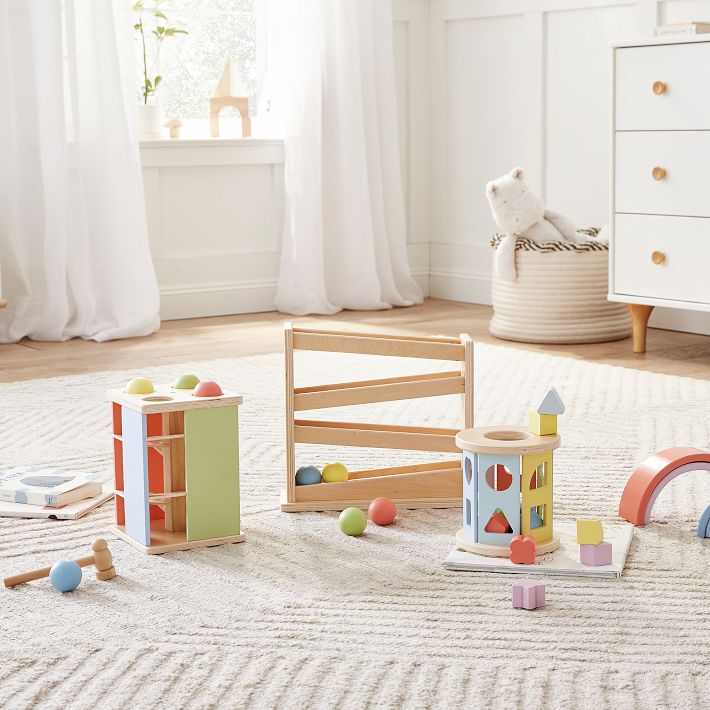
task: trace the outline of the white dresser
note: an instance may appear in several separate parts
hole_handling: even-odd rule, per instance
[[[654,306],[710,311],[710,34],[619,43],[613,46],[611,223],[612,227],[609,276],[609,299],[626,303],[632,315],[634,332],[634,352],[645,352],[647,323]]]

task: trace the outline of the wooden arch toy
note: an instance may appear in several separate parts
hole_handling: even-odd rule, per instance
[[[668,483],[683,473],[698,470],[710,470],[710,452],[690,447],[674,447],[657,452],[645,460],[637,467],[628,480],[622,495],[619,507],[619,516],[638,526],[649,524],[651,511],[659,494]]]
[[[697,536],[701,538],[710,538],[710,505],[705,510],[701,516],[699,520],[697,532]]]

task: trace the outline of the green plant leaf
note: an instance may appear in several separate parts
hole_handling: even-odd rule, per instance
[[[134,4],[133,6],[133,10],[136,11],[143,10],[144,6],[143,0],[137,0]]]
[[[156,11],[152,12],[155,17],[161,18],[167,21],[168,19],[165,14],[161,11],[156,10]]]
[[[154,86],[156,89],[162,80],[162,76],[159,75],[154,78]]]

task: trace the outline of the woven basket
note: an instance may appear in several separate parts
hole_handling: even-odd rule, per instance
[[[517,277],[515,283],[492,276],[492,300],[494,311],[490,324],[490,333],[497,337],[510,340],[535,343],[587,343],[611,341],[631,336],[631,319],[624,305],[607,301],[608,283],[608,245],[595,240],[598,229],[583,230],[591,239],[582,244],[559,242],[540,244],[519,237],[517,241],[515,255]],[[490,243],[496,249],[503,235],[495,235]]]

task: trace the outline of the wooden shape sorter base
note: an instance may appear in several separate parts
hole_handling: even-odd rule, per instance
[[[454,438],[461,429],[473,426],[473,341],[465,333],[458,338],[386,335],[298,329],[286,322],[285,330],[286,434],[286,486],[281,495],[281,511],[288,512],[342,510],[348,507],[366,508],[375,497],[387,497],[403,508],[439,508],[460,506],[462,498],[462,472],[460,460],[349,472],[348,480],[296,486],[295,444],[307,444],[423,451],[454,454],[460,453]],[[459,368],[451,371],[303,387],[294,387],[294,350],[305,350],[455,361]],[[299,411],[378,403],[451,394],[461,395],[462,422],[459,428],[446,428],[299,419],[294,416]]]
[[[161,554],[174,551],[194,549],[232,543],[244,542],[246,538],[244,534],[201,540],[188,541],[185,531],[166,531],[162,520],[156,520],[150,526],[151,544],[147,547],[125,533],[125,526],[118,526],[113,529],[117,536],[137,549],[147,554]]]
[[[489,557],[509,557],[510,553],[510,547],[490,545],[472,542],[465,533],[463,529],[459,529],[456,535],[456,543],[457,547],[467,552]],[[560,539],[559,535],[553,534],[552,539],[548,542],[536,544],[536,556],[538,556],[552,552],[560,548]]]

